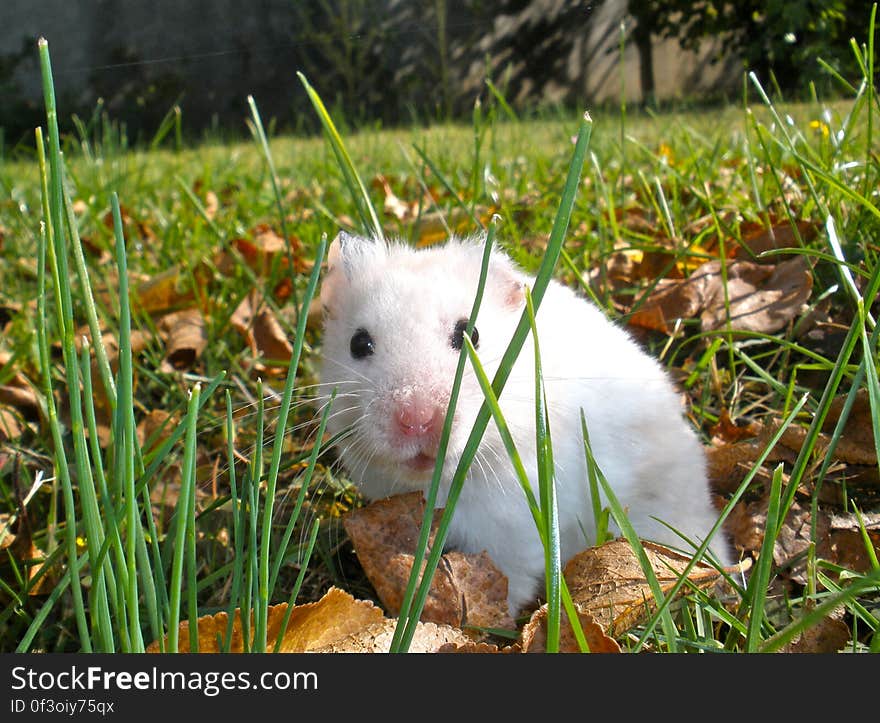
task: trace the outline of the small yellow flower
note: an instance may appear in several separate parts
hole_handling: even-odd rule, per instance
[[[81,536],[76,536],[76,542],[77,548],[81,550],[86,548],[87,544],[85,537]]]
[[[661,157],[669,166],[674,165],[675,161],[674,151],[670,146],[665,143],[661,143],[658,149],[657,155]]]
[[[826,138],[829,136],[830,130],[827,124],[822,121],[814,120],[809,123],[810,128],[819,133]]]

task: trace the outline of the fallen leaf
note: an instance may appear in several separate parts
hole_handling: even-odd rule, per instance
[[[877,453],[873,435],[872,416],[869,396],[867,388],[862,388],[857,391],[852,408],[843,429],[842,436],[839,440],[834,454],[837,459],[852,464],[877,465]],[[824,432],[830,435],[833,431],[843,410],[846,400],[843,394],[833,400],[822,428]]]
[[[267,645],[272,651],[289,611],[289,620],[282,636],[278,652],[285,653],[324,652],[358,652],[367,653],[388,652],[396,624],[395,620],[386,618],[378,607],[368,601],[357,600],[349,594],[332,586],[319,601],[289,608],[286,603],[269,606],[267,624]],[[462,645],[470,641],[459,629],[429,623],[419,623],[409,649],[413,652],[435,652],[446,644]],[[226,611],[198,618],[198,652],[215,653],[220,651],[219,642],[226,639],[229,618]],[[235,609],[229,652],[244,652],[240,609]],[[189,652],[189,621],[181,621],[178,630],[179,652]],[[154,641],[145,650],[149,653],[160,652],[159,641]],[[253,628],[251,624],[249,641],[253,641]]]
[[[752,223],[745,223],[740,227],[741,243],[736,245],[733,258],[754,260],[758,256],[767,251],[786,248],[799,248],[798,233],[804,242],[809,242],[817,236],[819,225],[813,221],[803,220],[796,221],[794,228],[787,220],[781,223],[774,223],[768,228],[762,224]]]
[[[333,586],[318,602],[295,606],[292,610],[279,652],[305,652],[329,644],[335,640],[383,619],[382,611],[370,602],[356,600],[349,594]],[[228,623],[228,613],[221,612],[216,614],[203,616],[198,619],[199,652],[219,652],[218,639],[225,639]],[[270,648],[275,644],[289,606],[285,603],[269,607],[267,622],[267,639]],[[242,631],[240,609],[235,609],[230,652],[242,652],[244,640]],[[189,620],[184,620],[179,625],[179,651],[189,653]],[[146,652],[159,652],[159,642],[155,641],[147,647]],[[251,625],[249,643],[253,641],[253,627]]]
[[[714,445],[729,444],[756,437],[760,433],[761,427],[760,423],[754,421],[738,424],[731,419],[728,410],[723,409],[716,424],[711,427],[709,431]]]
[[[173,373],[179,371],[192,369],[208,342],[205,319],[196,307],[166,314],[157,324],[157,328],[165,340],[166,353],[159,370],[164,373]]]
[[[424,501],[419,491],[381,500],[346,515],[343,524],[352,541],[359,560],[385,608],[393,615],[398,614],[413,563],[413,556],[424,512]],[[444,554],[434,576],[421,619],[427,622],[443,623],[460,627],[471,626],[513,629],[514,625],[507,608],[507,580],[495,566],[485,551],[475,555],[452,551]],[[442,510],[435,510],[434,521],[435,528]],[[433,540],[432,530],[428,550]]]
[[[589,653],[620,653],[621,649],[618,643],[606,634],[603,628],[590,613],[584,611],[583,606],[576,604],[582,631],[587,642]],[[524,626],[521,636],[521,645],[523,653],[541,653],[546,652],[546,621],[548,609],[546,603],[533,613],[528,623]],[[561,610],[559,653],[579,653],[580,649],[565,610]]]
[[[843,649],[852,638],[852,632],[847,624],[842,620],[843,608],[841,607],[823,618],[816,624],[809,627],[789,643],[781,648],[779,652],[784,653],[835,653]]]
[[[654,291],[629,318],[630,324],[669,333],[676,319],[700,316],[703,332],[727,327],[729,317],[730,329],[771,333],[781,329],[801,312],[812,291],[812,278],[807,261],[801,256],[774,265],[758,264],[748,261],[733,261],[726,264],[727,281],[724,285],[720,261],[712,261],[702,265],[688,278],[681,281],[666,279],[661,280]]]
[[[289,362],[292,355],[292,346],[280,324],[270,308],[263,302],[261,294],[253,288],[242,300],[230,319],[231,325],[245,337],[254,357],[277,362]],[[258,363],[254,366],[259,372],[274,371],[278,373],[286,372],[286,367],[274,364],[272,369],[264,363]]]
[[[518,644],[510,645],[500,648],[494,644],[483,642],[475,642],[469,639],[468,642],[461,644],[451,643],[447,643],[441,646],[437,651],[439,653],[467,653],[490,654],[497,654],[520,653],[522,652]]]
[[[579,610],[590,615],[612,638],[621,635],[652,613],[655,608],[654,597],[637,557],[626,540],[620,538],[576,554],[566,565],[563,571],[573,601],[579,604]],[[691,558],[655,543],[644,541],[643,546],[664,594],[670,590]],[[713,567],[700,561],[691,570],[688,577],[692,585],[702,588],[712,587],[719,579],[721,574]],[[736,566],[730,570],[739,572],[741,566]]]
[[[136,434],[143,453],[147,453],[160,445],[170,437],[179,422],[179,415],[170,413],[161,409],[156,409],[148,413],[138,424],[136,428]]]
[[[329,645],[314,648],[309,652],[322,653],[389,653],[397,621],[386,618],[380,622],[374,623],[357,632],[340,638]],[[462,631],[454,627],[427,622],[418,622],[407,652],[416,653],[433,653],[449,646],[462,646],[472,642]]]
[[[133,305],[148,314],[164,312],[188,305],[195,301],[196,295],[189,283],[189,278],[184,269],[179,265],[175,265],[139,284],[133,295]]]
[[[22,433],[23,427],[19,420],[19,416],[15,413],[14,409],[0,404],[0,442],[9,441],[17,441]]]
[[[374,178],[374,183],[381,187],[385,195],[383,206],[384,213],[397,219],[402,222],[406,222],[411,220],[416,216],[419,206],[419,201],[410,202],[406,202],[400,199],[393,191],[386,177],[380,174]]]
[[[204,210],[207,218],[212,221],[215,219],[220,206],[219,199],[216,193],[212,191],[208,191],[205,196]]]

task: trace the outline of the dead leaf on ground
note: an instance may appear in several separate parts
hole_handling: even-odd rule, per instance
[[[263,301],[261,294],[255,288],[245,296],[231,317],[230,322],[237,331],[244,336],[255,358],[278,362],[289,362],[292,355],[292,345],[273,312]],[[261,373],[266,372],[283,373],[287,371],[284,365],[268,365],[258,361],[254,368]]]
[[[743,436],[737,440],[726,440],[709,446],[706,451],[709,481],[714,490],[721,493],[733,493],[752,468],[778,431],[781,424],[780,419],[766,424],[754,423],[740,427]],[[876,466],[877,458],[872,433],[871,414],[867,390],[861,389],[857,394],[856,399],[833,454],[833,460],[846,465]],[[807,438],[808,430],[798,425],[790,425],[767,457],[765,467],[782,461],[793,462]],[[845,396],[841,395],[833,401],[816,444],[816,453],[819,458],[825,456],[830,446],[831,434],[838,421],[845,402]]]
[[[380,622],[374,623],[357,632],[343,637],[328,645],[315,648],[309,652],[322,653],[388,653],[397,623],[395,619],[385,618]],[[449,646],[463,646],[473,642],[462,631],[454,627],[427,622],[419,622],[408,650],[412,653],[433,653]]]
[[[620,538],[577,554],[567,563],[563,571],[573,601],[579,604],[580,610],[593,616],[596,622],[613,637],[619,636],[652,613],[655,608],[654,597],[637,557],[626,540]],[[688,556],[652,542],[642,542],[664,595],[671,589],[686,566],[692,560]],[[688,578],[694,586],[706,589],[713,586],[720,579],[720,573],[710,565],[700,562],[691,569]],[[739,571],[741,567],[735,566],[731,571]]]
[[[418,213],[420,203],[418,200],[412,201],[405,201],[400,198],[394,193],[388,180],[385,176],[379,174],[373,178],[373,184],[382,188],[385,196],[383,204],[383,210],[385,214],[394,218],[402,222],[408,222],[415,218]]]
[[[852,632],[847,624],[842,620],[843,608],[841,607],[823,618],[816,624],[808,628],[789,643],[782,647],[779,652],[784,653],[835,653],[843,649],[852,638]]]
[[[0,405],[5,405],[16,410],[19,414],[28,419],[36,419],[40,411],[40,399],[34,387],[22,372],[15,372],[6,379],[5,383],[0,384]],[[0,351],[0,370],[12,361],[12,355],[7,352]]]
[[[156,448],[169,438],[176,428],[179,421],[179,415],[170,413],[161,409],[156,409],[148,413],[137,425],[136,432],[139,444],[143,452],[147,453]]]
[[[424,501],[419,491],[381,500],[348,514],[344,519],[344,526],[352,541],[359,560],[385,608],[393,615],[398,614],[413,563],[413,556],[424,512]],[[470,626],[504,628],[512,629],[514,625],[507,608],[507,580],[495,566],[485,551],[478,554],[469,554],[453,551],[444,554],[433,580],[421,620],[463,627]],[[434,517],[435,528],[441,511],[436,509]],[[428,550],[433,540],[433,530]]]
[[[259,277],[266,277],[274,270],[285,272],[289,268],[288,243],[296,274],[309,274],[313,266],[313,260],[304,258],[300,239],[296,235],[289,236],[287,241],[267,223],[257,225],[250,229],[248,237],[237,237],[229,243],[240,254],[240,258]],[[222,274],[229,275],[239,266],[240,260],[232,253],[224,249],[216,255],[214,262]]]
[[[165,341],[166,353],[159,370],[164,373],[172,373],[185,370],[192,370],[207,345],[208,340],[205,320],[200,310],[195,308],[191,308],[167,314],[161,318],[157,325],[159,331]]]
[[[58,561],[50,567],[45,568],[47,556],[43,550],[34,543],[28,514],[26,506],[20,500],[17,512],[13,515],[6,514],[0,515],[0,550],[4,551],[0,559],[0,576],[8,580],[14,580],[17,576],[9,567],[12,563],[16,566],[18,573],[23,573],[29,583],[41,575],[27,590],[29,595],[36,596],[49,593],[56,587],[60,578]],[[0,596],[5,597],[5,592],[0,591]]]
[[[869,396],[867,388],[862,388],[857,391],[852,408],[843,429],[843,434],[835,450],[835,457],[850,464],[877,465],[877,453],[873,435],[872,416]],[[846,400],[846,396],[840,395],[834,399],[822,427],[824,433],[831,434],[841,416]]]
[[[663,279],[652,293],[628,320],[630,324],[669,333],[676,319],[700,316],[702,331],[710,331],[726,327],[729,314],[730,329],[771,333],[781,329],[801,312],[812,291],[812,277],[807,261],[802,257],[795,257],[775,265],[759,264],[748,261],[734,261],[726,264],[726,296],[720,261],[712,261],[702,265],[688,278],[682,281]]]
[[[132,296],[132,305],[148,314],[155,314],[177,310],[208,299],[207,288],[213,275],[207,264],[200,262],[191,271],[181,265],[175,265],[138,284]],[[192,288],[193,278],[197,287]]]
[[[774,218],[769,228],[762,224],[746,222],[740,226],[741,244],[737,244],[734,253],[734,258],[743,259],[752,259],[767,251],[786,248],[797,248],[801,246],[798,240],[798,233],[804,242],[809,242],[817,236],[819,225],[815,222],[807,220],[800,220],[796,222],[794,227],[787,221],[780,222]]]
[[[621,649],[618,643],[606,634],[603,628],[590,613],[584,611],[583,605],[576,604],[581,627],[590,652],[595,653],[620,653]],[[546,603],[533,613],[528,623],[524,626],[521,637],[522,653],[546,653],[547,613]],[[580,649],[565,610],[561,610],[559,653],[579,653]]]
[[[279,648],[280,653],[329,652],[360,652],[365,653],[388,652],[397,621],[385,617],[382,610],[369,601],[357,600],[347,593],[332,586],[321,599],[316,602],[294,606],[290,611],[286,603],[269,607],[267,623],[268,648],[272,651],[289,611],[290,615]],[[436,652],[442,645],[451,644],[461,645],[470,641],[460,630],[429,623],[419,623],[410,648],[410,652]],[[220,652],[218,642],[226,639],[229,616],[225,611],[214,615],[204,616],[198,619],[198,651],[205,653]],[[236,609],[233,619],[230,652],[242,652],[244,639],[241,624],[240,610]],[[178,638],[180,652],[189,652],[189,622],[184,620],[179,626]],[[157,640],[147,647],[148,654],[161,651]],[[253,636],[253,625],[249,630]]]
[[[23,427],[19,416],[13,408],[0,403],[0,442],[9,441],[17,441],[20,437],[23,431]]]
[[[216,218],[220,205],[219,198],[214,191],[207,191],[205,197],[204,208],[206,217],[212,221]]]
[[[149,223],[135,218],[126,205],[122,204],[120,207],[120,216],[124,231],[125,238],[130,241],[136,239],[146,242],[151,244],[157,240],[157,236]],[[114,221],[112,211],[107,211],[103,218],[103,222],[106,227],[112,231],[114,227]]]

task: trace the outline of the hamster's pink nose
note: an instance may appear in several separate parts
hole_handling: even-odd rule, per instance
[[[395,420],[399,430],[403,435],[418,437],[434,434],[439,428],[443,418],[442,413],[436,405],[424,399],[411,398],[397,404],[394,412]]]

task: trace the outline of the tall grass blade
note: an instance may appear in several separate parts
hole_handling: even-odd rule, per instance
[[[314,297],[317,287],[323,260],[328,245],[326,235],[319,244],[315,254],[314,265],[306,289],[299,315],[287,377],[279,410],[276,435],[266,485],[259,567],[258,590],[259,596],[255,612],[255,625],[260,634],[256,641],[261,651],[266,649],[267,641],[265,637],[270,593],[269,582],[269,562],[272,518],[274,509],[274,499],[286,431],[288,417],[300,358],[304,344],[309,305]]]
[[[393,650],[403,651],[407,649],[415,632],[415,626],[426,601],[431,581],[439,561],[457,500],[491,414],[485,402],[478,414],[452,479],[446,507],[439,523],[431,553],[428,557],[414,605],[406,621],[406,628],[397,646]],[[541,266],[532,289],[534,305],[537,312],[556,265],[568,226],[581,173],[592,130],[592,121],[589,114],[584,114],[578,135],[560,203]],[[529,331],[528,319],[524,311],[520,322],[501,360],[493,384],[493,388],[498,395],[503,388]],[[418,574],[418,563],[413,566],[414,575]],[[402,624],[402,617],[397,626]]]
[[[463,348],[460,354],[450,393],[450,398],[438,443],[437,460],[430,485],[427,491],[425,511],[414,553],[413,567],[404,592],[396,626],[390,646],[390,652],[405,652],[409,642],[405,643],[409,621],[414,616],[413,607],[417,586],[420,579],[419,571],[425,558],[446,454],[450,437],[453,417],[458,399],[466,361],[466,355],[464,348],[474,328],[485,289],[496,226],[494,218],[489,225],[484,247],[477,289],[465,332]],[[420,611],[414,615],[417,621],[420,614]]]
[[[187,415],[184,421],[186,433],[179,498],[180,502],[175,513],[174,540],[170,585],[170,608],[167,651],[179,652],[179,634],[184,561],[188,520],[196,512],[190,508],[190,501],[195,499],[191,491],[195,484],[195,461],[197,418],[200,387],[197,383],[190,392]],[[196,592],[194,588],[188,591],[190,596],[195,596]],[[196,621],[191,621],[191,627]]]
[[[62,218],[63,199],[60,142],[55,96],[47,41],[41,37],[38,43],[44,96],[49,134],[49,165],[48,198],[44,205],[48,207],[53,251],[49,256],[52,263],[59,328],[62,334],[64,361],[72,414],[81,409],[79,396],[78,365],[73,337],[74,333],[72,304],[67,267],[67,255]],[[57,473],[61,479],[65,514],[65,529],[71,578],[75,618],[83,652],[91,652],[93,648],[88,625],[79,572],[76,536],[76,508],[72,484],[67,468],[67,461],[63,451],[63,441],[56,416],[53,426]],[[48,376],[48,355],[46,381],[48,397],[51,397],[51,382]],[[75,457],[79,473],[82,460],[78,451]],[[74,434],[75,441],[83,435]]]
[[[367,190],[357,171],[338,131],[321,98],[301,72],[296,72],[304,87],[325,131],[359,215],[365,231],[371,236],[379,240],[384,240],[384,235],[378,217]]]

